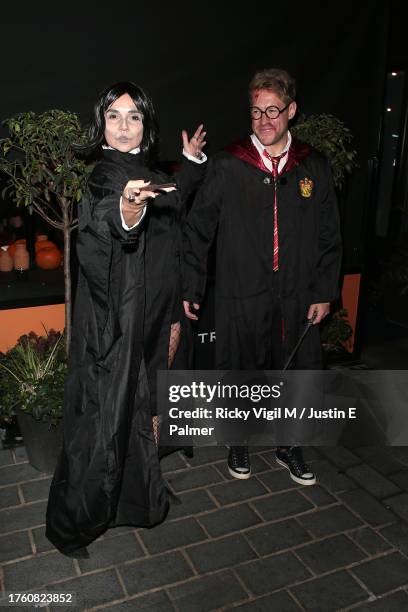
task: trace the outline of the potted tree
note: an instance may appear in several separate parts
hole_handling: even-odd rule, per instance
[[[50,110],[43,113],[25,112],[8,119],[4,122],[9,132],[9,137],[0,140],[0,146],[3,154],[0,158],[0,169],[8,178],[3,194],[8,193],[17,204],[37,213],[49,224],[63,232],[64,246],[65,328],[65,339],[67,353],[69,349],[71,334],[71,288],[70,257],[71,235],[77,224],[76,205],[81,198],[92,165],[76,155],[72,145],[85,142],[85,133],[81,127],[78,116],[71,112],[60,110]]]
[[[333,355],[345,352],[349,346],[353,331],[348,319],[348,313],[346,309],[341,308],[334,313],[327,322],[322,327],[321,337],[323,350],[329,355],[333,356]]]
[[[67,365],[62,333],[49,330],[45,335],[39,336],[33,332],[20,337],[16,345],[5,354],[0,355],[0,419],[7,423],[16,414],[27,452],[30,464],[41,471],[50,471],[54,469],[61,443],[61,423],[64,383]]]

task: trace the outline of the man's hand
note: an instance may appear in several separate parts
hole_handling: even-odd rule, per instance
[[[204,140],[206,133],[203,129],[203,124],[199,125],[191,139],[189,139],[186,129],[182,131],[182,135],[183,147],[186,152],[187,153],[198,159],[202,159],[202,150],[206,143]]]
[[[198,320],[198,317],[192,310],[193,307],[196,311],[200,309],[200,305],[196,303],[192,303],[188,301],[183,301],[184,312],[185,312],[186,317],[192,320]]]
[[[312,319],[314,313],[316,313],[316,317],[313,324],[317,324],[321,322],[323,318],[329,314],[330,310],[330,303],[321,303],[317,304],[312,304],[309,308],[308,312],[307,319]]]

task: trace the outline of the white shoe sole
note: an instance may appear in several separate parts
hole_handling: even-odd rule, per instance
[[[241,473],[233,471],[228,465],[228,471],[230,474],[232,476],[237,479],[249,479],[251,475],[251,471],[248,473]]]
[[[298,484],[309,486],[313,485],[317,483],[317,480],[315,476],[313,478],[309,479],[302,479],[292,474],[287,464],[279,459],[277,456],[275,456],[276,462],[288,470],[291,479]]]

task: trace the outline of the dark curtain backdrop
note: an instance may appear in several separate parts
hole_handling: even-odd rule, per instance
[[[46,12],[36,3],[2,8],[1,43],[2,118],[27,110],[39,111],[55,107],[77,111],[85,123],[97,93],[108,84],[120,80],[133,80],[144,87],[152,96],[159,115],[162,138],[162,157],[169,160],[178,159],[181,148],[181,128],[191,130],[200,122],[204,122],[208,133],[209,153],[246,134],[249,126],[247,116],[247,83],[256,69],[273,66],[285,67],[297,77],[299,110],[307,114],[324,112],[336,114],[352,130],[359,155],[359,167],[349,184],[342,206],[345,247],[345,271],[358,271],[363,266],[365,233],[370,214],[368,162],[378,151],[388,31],[388,5],[386,0],[345,2],[279,3],[251,2],[240,8],[234,3],[163,2],[107,3],[96,9],[97,15],[86,14],[86,5],[56,12]]]

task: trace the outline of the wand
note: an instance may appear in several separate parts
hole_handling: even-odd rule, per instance
[[[307,333],[312,326],[317,316],[316,310],[313,314],[312,318],[308,320],[302,333],[297,343],[291,353],[282,371],[286,371],[290,365],[294,358],[297,352]]]

